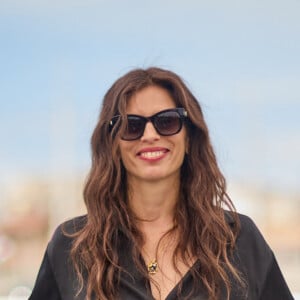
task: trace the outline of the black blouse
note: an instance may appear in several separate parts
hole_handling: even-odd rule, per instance
[[[234,262],[237,268],[242,272],[247,282],[248,290],[242,292],[233,280],[232,284],[232,290],[230,300],[239,300],[243,299],[252,300],[289,300],[293,298],[282,275],[272,251],[251,219],[243,215],[239,215],[241,223],[241,230],[238,237],[234,253]],[[84,288],[76,298],[78,290],[78,283],[70,259],[69,253],[72,241],[72,239],[64,235],[62,230],[71,233],[82,227],[86,220],[86,216],[81,216],[73,219],[59,226],[56,230],[46,250],[35,285],[29,300],[84,300],[85,296]],[[130,274],[122,273],[118,294],[120,300],[151,300],[153,298],[150,292],[150,284],[141,277],[135,267],[130,254],[130,243],[123,242],[120,251],[120,260],[122,265]],[[191,273],[189,270],[182,279],[182,295],[188,295],[192,289],[193,283]],[[189,299],[194,300],[202,300],[207,299],[200,283],[199,288]],[[176,285],[165,300],[171,300],[180,299],[177,295],[178,285]],[[196,262],[192,268],[201,268],[199,262]],[[232,225],[233,221],[229,218],[228,222]]]

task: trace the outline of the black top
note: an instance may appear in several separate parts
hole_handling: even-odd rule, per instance
[[[243,299],[252,300],[289,300],[293,298],[282,275],[272,251],[251,219],[243,215],[239,215],[241,223],[241,230],[239,234],[234,252],[234,261],[237,268],[244,273],[244,278],[246,279],[248,287],[247,291],[240,291],[237,285],[233,282],[230,300],[239,300]],[[62,229],[70,233],[81,228],[86,221],[86,216],[82,216],[71,220],[58,227],[49,243],[33,290],[29,300],[74,300],[72,299],[84,300],[85,296],[85,289],[76,297],[78,286],[77,279],[71,264],[69,255],[72,239],[63,234]],[[123,267],[128,270],[131,276],[125,273],[121,275],[121,280],[119,288],[119,299],[123,300],[150,300],[154,298],[149,293],[149,282],[145,282],[139,274],[135,267],[130,254],[130,244],[122,241],[122,249],[120,249],[120,260]],[[182,279],[182,293],[186,295],[191,291],[193,281],[190,271]],[[200,288],[190,299],[195,300],[207,299],[204,290]],[[174,287],[165,300],[173,300],[178,299],[177,294],[178,285]],[[197,261],[192,268],[202,267]],[[228,221],[232,226],[233,220],[229,219]],[[242,294],[247,296],[242,298]]]

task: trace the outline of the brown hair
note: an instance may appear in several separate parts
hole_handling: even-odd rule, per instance
[[[107,92],[104,98],[100,117],[92,136],[92,165],[84,191],[84,198],[88,213],[86,225],[76,233],[71,252],[71,256],[82,288],[86,284],[86,299],[91,299],[92,295],[99,299],[115,299],[117,295],[116,282],[118,283],[122,269],[119,262],[119,255],[120,239],[125,237],[132,245],[132,256],[137,269],[144,278],[150,280],[148,273],[141,259],[140,252],[143,240],[142,235],[136,225],[135,219],[127,204],[126,173],[121,161],[118,144],[120,130],[115,126],[111,132],[108,123],[115,114],[126,115],[126,103],[133,94],[147,86],[154,85],[164,88],[169,92],[178,107],[184,107],[188,113],[187,131],[189,136],[188,153],[183,162],[181,174],[180,199],[177,204],[175,216],[176,228],[180,235],[173,257],[173,261],[176,269],[176,257],[181,256],[186,262],[190,256],[195,257],[200,261],[201,269],[191,268],[195,291],[201,283],[206,290],[209,299],[213,300],[217,299],[221,292],[221,286],[225,286],[228,300],[230,295],[232,278],[242,285],[243,281],[230,260],[239,228],[239,221],[233,205],[226,192],[226,185],[225,180],[218,167],[215,155],[210,140],[208,131],[201,108],[198,102],[178,75],[170,71],[152,67],[148,69],[137,69],[129,72],[117,80]],[[229,209],[231,216],[235,221],[233,228],[229,226],[223,209],[224,205]]]

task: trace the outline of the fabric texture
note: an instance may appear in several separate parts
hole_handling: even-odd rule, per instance
[[[273,253],[254,223],[249,217],[239,214],[241,225],[241,230],[239,234],[234,252],[233,262],[236,266],[243,274],[248,286],[247,290],[241,290],[235,282],[232,283],[232,291],[230,300],[292,300],[293,298],[279,268]],[[29,300],[85,300],[85,288],[76,296],[78,289],[78,285],[77,278],[73,269],[69,254],[72,242],[72,238],[66,236],[64,232],[72,233],[83,227],[86,221],[86,216],[81,216],[73,219],[60,225],[55,232],[47,247],[37,278],[35,285]],[[124,241],[120,250],[120,260],[123,267],[128,270],[129,274],[122,274],[118,294],[120,300],[151,300],[153,298],[150,292],[149,283],[144,281],[136,269],[130,256],[130,243]],[[190,271],[181,280],[183,294],[187,295],[191,291],[193,283]],[[204,291],[200,289],[188,299],[195,300],[207,299]],[[166,300],[171,300],[180,299],[177,295],[178,284],[167,296]],[[192,268],[202,268],[197,261]],[[229,217],[228,221],[231,225],[234,221]]]

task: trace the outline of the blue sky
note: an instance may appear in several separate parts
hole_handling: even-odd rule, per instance
[[[0,68],[0,166],[0,183],[17,177],[42,176],[49,174],[64,174],[83,173],[88,170],[90,158],[89,139],[97,118],[103,95],[116,78],[133,68],[155,65],[173,70],[183,77],[202,105],[211,131],[211,136],[223,171],[230,180],[290,191],[299,191],[300,155],[300,38],[300,0],[226,1],[130,1],[63,0],[59,1],[21,0],[1,0],[0,5],[0,37],[1,43]]]

